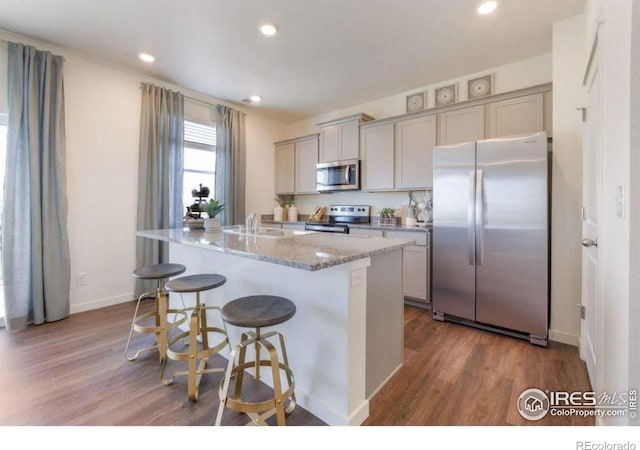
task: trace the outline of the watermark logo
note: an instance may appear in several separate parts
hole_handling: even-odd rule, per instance
[[[628,415],[629,419],[633,420],[637,419],[637,389],[631,389],[625,392],[615,392],[611,393],[605,392],[598,394],[592,391],[578,392],[573,392],[542,390],[535,388],[530,388],[521,393],[517,401],[517,409],[522,417],[531,421],[537,421],[548,415],[555,416],[594,416],[603,417]]]
[[[531,388],[522,392],[517,401],[517,407],[521,416],[526,419],[532,421],[536,421],[541,419],[547,415],[550,407],[550,402],[548,397],[545,392],[535,388]]]

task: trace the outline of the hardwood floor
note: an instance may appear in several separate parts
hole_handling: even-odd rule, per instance
[[[157,355],[149,351],[134,362],[125,360],[123,353],[135,304],[131,302],[73,315],[62,321],[29,328],[14,335],[0,329],[0,425],[110,425],[153,426],[213,425],[217,410],[220,373],[203,376],[197,403],[187,400],[185,377],[178,377],[170,387],[160,384]],[[371,401],[370,416],[364,425],[593,425],[593,418],[548,417],[536,422],[529,422],[520,417],[515,407],[516,398],[525,388],[577,391],[590,390],[585,366],[574,347],[553,343],[546,349],[533,346],[525,342],[453,324],[432,321],[428,311],[405,306],[405,364]],[[299,406],[288,418],[288,425],[324,425],[321,421]],[[247,423],[244,415],[226,411],[223,423],[228,426]],[[261,396],[269,392],[265,386],[246,377],[252,395]],[[134,334],[133,348],[151,343],[152,336]],[[223,367],[227,360],[217,357],[211,360],[210,366]],[[141,308],[149,311],[154,304],[148,299]]]

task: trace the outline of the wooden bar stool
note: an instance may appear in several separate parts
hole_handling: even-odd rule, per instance
[[[188,398],[194,402],[198,397],[198,389],[202,375],[206,373],[223,372],[225,368],[205,369],[209,356],[217,353],[229,343],[225,322],[222,328],[208,326],[206,314],[208,310],[222,311],[218,306],[205,306],[200,300],[201,293],[221,286],[226,283],[226,277],[216,274],[197,274],[174,279],[166,284],[166,291],[180,293],[196,293],[196,302],[194,308],[185,308],[192,311],[189,324],[189,331],[181,333],[172,338],[167,351],[167,355],[169,359],[188,362],[188,368],[184,371],[176,371],[170,379],[164,379],[165,364],[163,366],[161,375],[164,385],[170,385],[176,376],[186,375],[188,380]],[[182,352],[173,350],[171,345],[185,338],[188,338],[188,350]],[[212,347],[209,341],[209,333],[222,334],[223,340]]]
[[[222,309],[222,317],[225,322],[238,327],[247,328],[255,328],[255,332],[249,331],[243,333],[239,344],[235,346],[231,352],[224,378],[221,383],[219,391],[220,403],[215,425],[220,426],[225,407],[247,414],[253,420],[247,425],[267,425],[266,419],[276,414],[278,426],[286,425],[285,414],[291,414],[296,405],[293,374],[289,366],[283,334],[273,330],[262,335],[261,328],[280,324],[290,319],[296,312],[295,304],[286,298],[266,295],[257,295],[236,299],[226,304]],[[273,398],[264,401],[250,402],[242,400],[242,384],[245,369],[254,367],[254,379],[260,379],[260,366],[271,367],[273,382]],[[283,361],[280,363],[276,347],[267,338],[278,335]],[[245,362],[246,350],[251,344],[255,347],[255,361]],[[289,387],[283,393],[281,371],[285,373]],[[235,375],[235,383],[233,395],[228,395],[230,381]],[[266,349],[270,359],[260,359],[260,348]],[[235,357],[239,355],[238,364],[235,366]]]
[[[157,289],[142,294],[138,299],[133,318],[129,335],[125,349],[125,355],[129,361],[135,360],[141,352],[158,348],[160,362],[163,363],[166,359],[168,343],[168,332],[186,321],[187,315],[185,311],[180,309],[168,309],[168,296],[164,288],[165,279],[179,275],[186,271],[186,267],[180,264],[164,263],[143,266],[134,270],[132,275],[136,278],[148,280],[157,280]],[[141,333],[155,333],[156,344],[138,350],[132,355],[127,354],[132,335],[134,331]],[[154,296],[156,300],[155,310],[138,316],[138,311],[142,298]],[[155,325],[145,324],[145,319],[155,316]],[[167,322],[167,314],[174,314],[173,322]]]

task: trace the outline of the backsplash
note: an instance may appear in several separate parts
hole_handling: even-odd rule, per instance
[[[383,208],[392,208],[396,209],[396,217],[401,219],[403,224],[406,216],[406,211],[409,204],[409,192],[383,192],[377,193],[357,191],[350,191],[348,192],[339,192],[313,195],[299,195],[295,196],[297,210],[299,215],[306,217],[319,207],[331,205],[367,205],[371,207],[371,214],[372,218],[378,215],[379,211]],[[431,199],[431,190],[427,190],[428,195],[427,199]],[[428,211],[428,221],[431,221],[431,215]]]

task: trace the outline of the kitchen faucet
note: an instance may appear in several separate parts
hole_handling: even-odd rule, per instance
[[[246,230],[246,232],[254,233],[258,233],[260,225],[259,219],[257,216],[257,211],[252,211],[247,217],[245,226]]]

